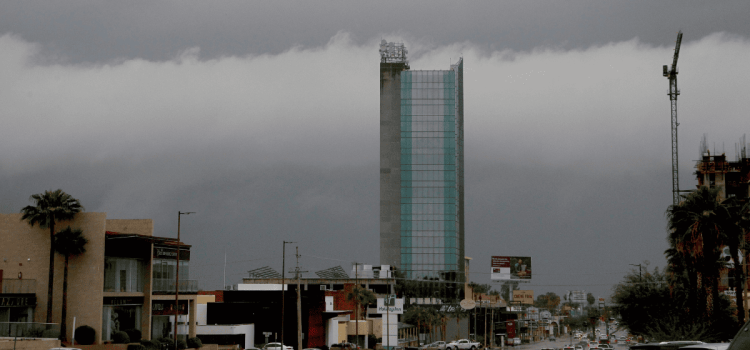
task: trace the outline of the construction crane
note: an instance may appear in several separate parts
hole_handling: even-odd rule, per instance
[[[677,75],[678,73],[677,64],[683,33],[679,30],[677,37],[671,69],[666,65],[663,66],[663,76],[668,78],[669,82],[669,96],[671,104],[671,131],[672,153],[672,183],[673,205],[677,206],[680,201],[678,158],[678,128],[679,124],[677,120],[677,96],[681,94],[677,86]]]

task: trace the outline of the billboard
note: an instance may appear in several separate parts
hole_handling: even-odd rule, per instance
[[[510,280],[524,282],[522,281],[530,282],[532,275],[531,257],[505,256],[491,256],[491,280],[496,281],[506,281]]]
[[[523,304],[528,304],[533,305],[534,301],[534,294],[533,290],[514,290],[512,296],[512,300],[515,302],[520,302]]]
[[[582,304],[587,302],[586,298],[586,294],[585,292],[580,290],[575,290],[577,291],[570,291],[569,297],[569,301],[573,303],[577,303]]]

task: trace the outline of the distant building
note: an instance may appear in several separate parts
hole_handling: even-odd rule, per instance
[[[464,184],[463,119],[463,62],[460,58],[446,70],[411,70],[406,56],[407,51],[403,45],[382,41],[380,49],[380,263],[398,267],[408,279],[447,280],[464,281]]]
[[[735,197],[741,200],[746,200],[750,195],[750,158],[748,158],[746,152],[741,152],[740,156],[734,161],[728,161],[725,154],[717,155],[711,155],[710,150],[704,150],[701,158],[696,164],[696,169],[695,173],[698,183],[697,187],[701,187],[706,186],[712,188],[717,187],[721,188],[721,200]]]
[[[180,261],[179,306],[175,311],[175,273],[177,250],[177,239],[153,236],[153,220],[115,220],[106,218],[106,213],[77,213],[73,220],[56,223],[57,232],[68,226],[80,230],[88,240],[85,253],[69,259],[67,330],[67,339],[71,340],[74,316],[76,326],[89,325],[96,331],[96,343],[112,339],[113,332],[134,329],[141,330],[143,339],[171,337],[174,331],[175,314],[179,315],[178,334],[194,337],[198,282],[189,278],[190,245],[179,244]],[[22,214],[0,214],[0,277],[0,325],[17,322],[38,326],[46,320],[50,238],[48,228],[32,227],[20,219]],[[64,257],[56,253],[55,261],[52,321],[56,323],[61,321]],[[56,325],[48,329],[50,334],[61,331]],[[0,336],[5,336],[10,329],[0,329]]]

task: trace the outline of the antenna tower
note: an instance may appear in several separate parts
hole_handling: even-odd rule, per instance
[[[668,78],[669,82],[669,94],[671,105],[671,131],[672,153],[672,183],[673,205],[679,205],[679,191],[678,147],[678,129],[679,124],[677,120],[677,96],[681,94],[677,86],[677,75],[678,73],[677,64],[683,33],[679,30],[677,37],[671,69],[666,65],[663,66],[663,76]]]

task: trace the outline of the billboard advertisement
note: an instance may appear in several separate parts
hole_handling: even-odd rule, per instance
[[[528,304],[533,305],[534,301],[534,294],[533,290],[514,290],[512,293],[512,300],[515,302],[520,302],[523,304]]]
[[[569,300],[573,303],[577,303],[581,304],[586,303],[586,294],[584,291],[578,290],[574,290],[576,291],[570,291],[569,298]]]
[[[524,282],[525,281],[530,282],[532,275],[531,257],[507,256],[491,256],[491,280],[496,281],[510,281],[508,280]]]

